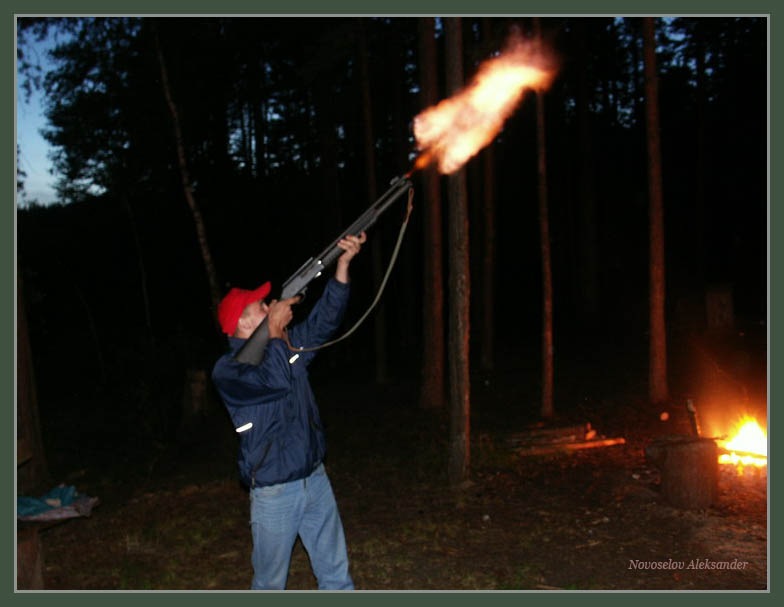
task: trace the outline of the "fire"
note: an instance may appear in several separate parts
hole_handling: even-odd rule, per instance
[[[719,459],[720,463],[738,465],[767,466],[767,437],[765,432],[753,418],[744,417],[738,425],[738,429],[729,441],[718,440],[717,442],[722,449],[729,452],[721,455]]]
[[[541,44],[523,40],[519,34],[513,34],[508,41],[506,49],[498,56],[484,62],[469,85],[453,96],[421,112],[414,120],[414,133],[418,148],[422,153],[416,161],[415,169],[421,169],[436,160],[441,174],[450,174],[458,170],[472,157],[492,141],[521,100],[526,89],[543,90],[549,86],[554,76],[553,62],[545,52]]]

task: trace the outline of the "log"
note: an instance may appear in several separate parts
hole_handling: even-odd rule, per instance
[[[569,443],[584,439],[585,437],[584,433],[581,435],[575,434],[547,437],[530,437],[512,436],[507,439],[507,443],[512,446],[523,446],[546,445],[561,443]]]
[[[528,428],[512,436],[527,437],[550,437],[575,434],[585,434],[586,428],[590,429],[590,424],[581,424],[579,425],[557,427],[553,427],[537,426]]]
[[[520,455],[540,455],[561,453],[571,451],[625,444],[625,438],[612,438],[610,439],[601,439],[571,442],[554,443],[545,445],[540,445],[528,447],[523,447],[517,450]]]
[[[754,452],[735,449],[730,449],[723,447],[719,447],[717,451],[721,454],[726,454],[730,455],[734,453],[739,456],[749,456],[762,459],[767,459],[767,455],[762,454]]]
[[[586,438],[587,431],[590,431],[590,424],[573,426],[549,428],[543,427],[536,427],[527,429],[520,432],[508,435],[506,440],[508,444],[512,445],[519,444],[533,444],[561,442],[572,442],[578,440],[582,440]]]
[[[702,509],[713,505],[718,497],[718,447],[713,439],[699,439],[691,437],[674,438],[670,437],[651,444],[646,450],[646,455],[661,470],[661,492],[666,501],[674,507],[684,509]]]

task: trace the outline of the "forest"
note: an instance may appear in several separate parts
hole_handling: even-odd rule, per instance
[[[59,203],[45,206],[25,196],[25,174],[18,170],[16,219],[18,439],[32,445],[33,458],[16,471],[19,492],[42,492],[57,482],[72,482],[104,502],[89,521],[70,521],[41,534],[63,545],[100,517],[179,478],[187,486],[235,494],[235,437],[208,375],[227,344],[215,321],[216,302],[232,287],[254,288],[269,279],[274,295],[293,272],[335,238],[400,176],[410,177],[414,192],[410,226],[379,304],[352,337],[319,355],[310,373],[326,425],[337,493],[353,496],[363,471],[345,450],[419,488],[415,512],[457,510],[460,521],[480,498],[448,492],[489,482],[506,433],[539,424],[591,423],[626,438],[626,445],[574,456],[572,468],[639,466],[645,443],[660,430],[660,411],[670,410],[673,424],[687,421],[683,401],[695,398],[705,419],[732,416],[725,399],[731,392],[767,423],[769,23],[765,17],[520,17],[26,17],[16,19],[19,90],[43,93]],[[513,33],[549,50],[554,75],[547,90],[526,90],[496,136],[453,175],[418,168],[414,118],[469,83],[483,64],[501,53]],[[557,565],[521,569],[509,561],[470,580],[417,577],[416,560],[391,568],[410,577],[358,568],[356,578],[370,588],[685,588],[686,580],[602,576],[580,560],[557,576]],[[347,328],[365,312],[379,288],[406,210],[397,202],[368,232],[368,243],[352,266]],[[60,588],[198,588],[204,578],[177,573],[150,582],[138,573],[90,575],[45,568],[43,577]],[[759,588],[763,578],[702,578],[696,587]],[[566,478],[560,459],[523,468]],[[246,587],[240,572],[214,581],[215,588]],[[45,69],[35,51],[37,43],[57,40]],[[317,280],[294,315],[301,319],[322,288]],[[346,534],[364,538],[362,525],[348,522]],[[622,452],[608,465],[595,462],[613,449]],[[309,584],[305,564],[293,583]],[[372,551],[370,537],[354,551]],[[250,567],[241,547],[238,568]],[[150,559],[142,550],[127,558]]]

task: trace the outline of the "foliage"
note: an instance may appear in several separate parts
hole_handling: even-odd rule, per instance
[[[356,18],[106,17],[26,18],[18,19],[18,56],[21,89],[42,86],[47,98],[48,139],[54,146],[62,205],[18,210],[18,251],[31,299],[31,338],[44,394],[54,396],[56,385],[77,385],[124,359],[119,350],[130,351],[151,390],[158,378],[135,347],[142,335],[164,345],[173,334],[202,345],[192,355],[204,364],[224,344],[216,343],[192,223],[183,200],[171,122],[162,89],[153,36],[158,35],[183,126],[187,160],[223,286],[252,286],[269,277],[277,285],[333,236],[345,220],[367,206],[357,55]],[[706,281],[735,281],[737,315],[762,320],[766,317],[766,37],[766,19],[721,17],[658,20],[669,296],[672,305],[697,284],[695,233],[705,230]],[[560,71],[545,99],[553,263],[556,350],[579,331],[581,252],[577,244],[585,229],[579,212],[587,196],[578,177],[589,163],[594,192],[604,348],[626,339],[645,343],[647,224],[641,52],[638,19],[554,17],[541,20],[546,38],[559,55]],[[536,161],[533,104],[527,96],[494,142],[496,165],[498,274],[533,297],[498,297],[499,347],[531,342],[538,328],[539,253],[536,214]],[[414,151],[409,124],[420,109],[416,18],[369,18],[365,19],[376,167],[379,184],[410,169]],[[421,244],[412,237],[385,296],[391,328],[390,361],[402,373],[414,373],[420,361],[416,316],[403,311],[421,309]],[[529,19],[491,18],[491,38],[482,39],[479,18],[464,18],[467,77],[479,62],[501,48],[511,25],[530,35]],[[468,164],[472,257],[479,259],[481,178],[474,163]],[[357,259],[351,306],[361,307],[372,298],[370,258]],[[368,359],[373,337],[365,328],[338,356],[352,364]],[[44,76],[36,41],[53,41],[54,70]],[[704,122],[704,167],[697,171],[698,112]],[[388,243],[393,220],[374,227],[373,237]],[[150,327],[144,322],[142,284],[149,295]],[[421,228],[421,212],[413,213],[411,235]],[[697,56],[705,56],[705,79],[699,80]],[[697,207],[698,186],[704,186],[705,209]],[[443,36],[439,22],[435,41],[442,58]],[[582,115],[588,127],[587,149],[582,146]],[[444,70],[437,82],[443,95]]]

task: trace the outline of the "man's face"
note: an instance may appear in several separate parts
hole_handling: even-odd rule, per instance
[[[253,302],[246,307],[243,316],[248,320],[248,330],[251,332],[255,330],[267,316],[269,309],[267,303],[263,300],[258,300],[260,301]]]

